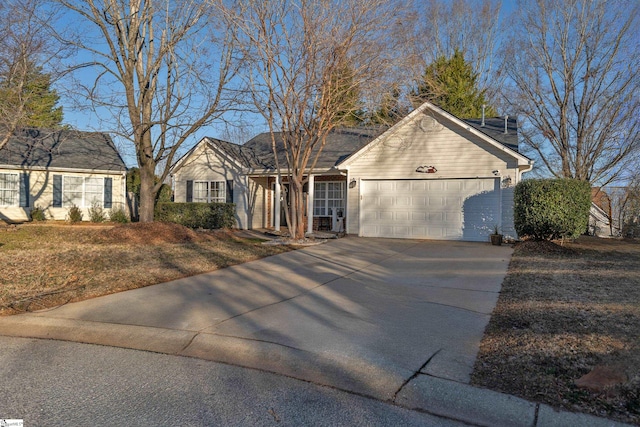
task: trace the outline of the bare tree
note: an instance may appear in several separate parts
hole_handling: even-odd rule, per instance
[[[0,5],[0,149],[4,146],[15,132],[29,123],[29,108],[40,102],[43,91],[33,89],[34,78],[56,79],[57,75],[54,69],[57,62],[63,55],[61,46],[48,37],[44,29],[56,14],[54,9],[49,9],[45,18],[39,7],[42,3],[37,0],[5,0]]]
[[[289,184],[289,205],[285,215],[292,239],[304,238],[304,209],[303,188],[323,149],[329,132],[352,118],[356,110],[363,107],[361,103],[353,101],[353,93],[365,98],[367,93],[380,92],[384,73],[397,64],[393,57],[398,51],[394,49],[395,32],[402,21],[403,6],[398,2],[383,0],[280,0],[261,2],[246,0],[237,13],[230,13],[229,17],[236,30],[236,35],[249,62],[246,77],[256,108],[264,117],[269,127],[280,183],[285,176]]]
[[[501,32],[500,20],[501,0],[416,0],[417,15],[416,28],[417,33],[415,39],[414,46],[421,61],[416,63],[417,67],[414,71],[415,80],[419,80],[428,65],[435,62],[439,58],[452,58],[457,50],[462,52],[466,61],[471,65],[478,78],[477,84],[479,92],[486,92],[486,96],[492,101],[495,97],[499,82],[495,72],[495,60],[498,43]]]
[[[218,1],[174,0],[89,0],[81,2],[66,0],[59,0],[71,13],[71,18],[83,33],[72,38],[65,34],[59,37],[83,51],[92,59],[75,66],[76,70],[95,69],[95,78],[80,87],[96,109],[107,109],[113,117],[114,131],[131,142],[135,148],[141,178],[140,201],[140,222],[153,221],[155,197],[167,175],[179,147],[200,128],[219,118],[234,105],[234,100],[227,89],[237,70],[229,35],[216,14],[220,6]]]
[[[511,83],[505,92],[507,101],[519,114],[523,128],[522,136],[529,155],[539,160],[551,174],[557,177],[569,177],[604,185],[614,180],[638,151],[640,122],[640,64],[638,2],[622,0],[538,0],[520,2],[512,22],[514,29],[505,44],[504,69]]]

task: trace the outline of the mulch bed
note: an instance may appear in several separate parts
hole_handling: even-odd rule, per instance
[[[284,252],[293,249],[285,246],[269,247],[261,244],[262,240],[242,238],[234,230],[193,230],[176,224],[160,222],[94,226],[62,224],[49,221],[39,224],[33,223],[7,228],[7,232],[0,232],[0,263],[2,270],[0,277],[0,316],[49,308],[66,303],[155,284],[206,272]]]

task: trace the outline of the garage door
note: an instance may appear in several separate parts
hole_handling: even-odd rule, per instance
[[[362,180],[360,211],[360,235],[367,237],[407,238],[479,241],[487,241],[495,224],[500,224],[500,192],[499,179],[485,179],[413,180]]]

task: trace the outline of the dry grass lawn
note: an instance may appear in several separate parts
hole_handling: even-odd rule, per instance
[[[158,223],[146,224],[137,223],[116,226],[50,225],[26,224],[18,227],[0,228],[0,315],[5,315],[38,310],[66,303],[150,285],[214,270],[287,251],[288,247],[262,245],[260,240],[240,238],[232,231],[197,232],[175,224]]]
[[[621,421],[640,424],[640,241],[604,239],[583,237],[572,243],[567,243],[562,247],[549,242],[524,242],[517,245],[498,302],[484,336],[472,380],[473,384],[516,395],[560,408],[613,418]],[[623,383],[594,392],[577,387],[574,382],[597,366],[615,370],[625,379]]]

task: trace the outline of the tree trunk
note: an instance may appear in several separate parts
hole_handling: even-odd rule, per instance
[[[305,234],[304,221],[303,186],[301,180],[297,177],[291,177],[289,189],[290,218],[289,229],[291,238],[296,240],[304,238]]]
[[[155,198],[155,176],[153,164],[150,162],[140,168],[140,195],[139,218],[139,222],[153,222],[154,218]]]

